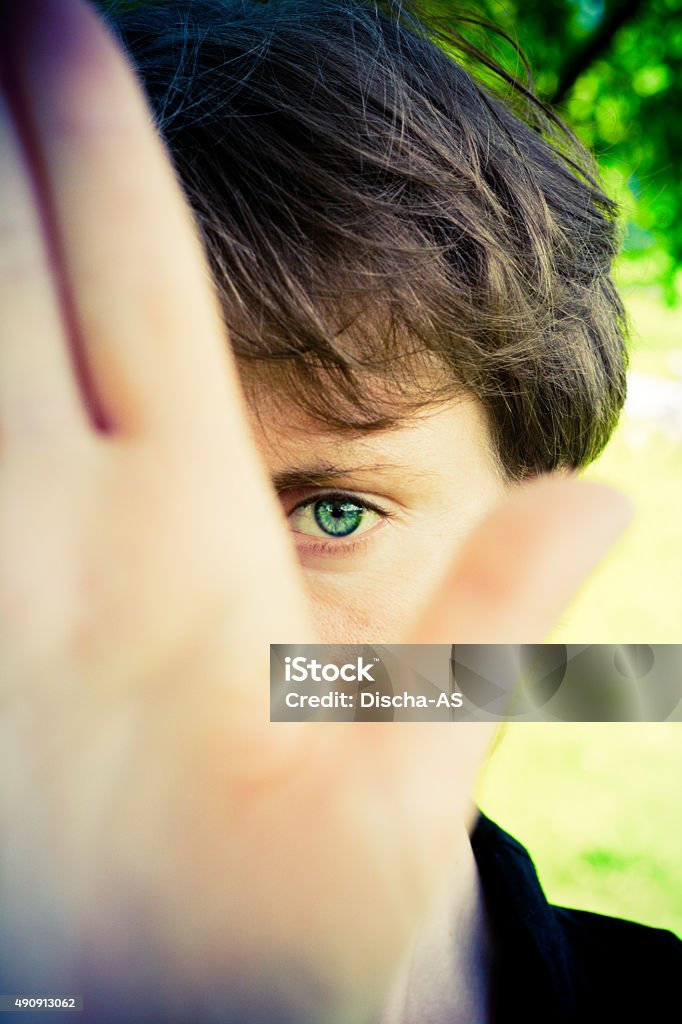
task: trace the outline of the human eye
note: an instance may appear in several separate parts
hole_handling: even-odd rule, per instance
[[[338,545],[346,539],[352,539],[368,532],[390,518],[392,513],[373,502],[353,494],[335,492],[314,495],[299,503],[289,514],[289,521],[293,531],[311,538],[316,538],[326,541],[325,550]]]

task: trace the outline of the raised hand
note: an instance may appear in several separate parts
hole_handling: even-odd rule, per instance
[[[86,994],[86,1020],[143,1019],[143,1011],[181,1020],[246,1020],[247,1008],[274,1008],[279,1020],[363,1021],[379,1003],[397,959],[442,889],[488,734],[472,727],[298,726],[268,723],[268,643],[315,641],[304,588],[284,521],[248,427],[245,403],[193,222],[130,68],[94,14],[79,0],[37,0],[3,7],[0,115],[0,829],[0,989],[69,989]],[[627,517],[622,500],[606,489],[561,479],[527,486],[478,529],[404,642],[539,641]]]

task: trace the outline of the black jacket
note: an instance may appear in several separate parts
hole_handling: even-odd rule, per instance
[[[494,1024],[652,1024],[657,1021],[682,1023],[682,942],[670,932],[584,911],[570,910],[548,904],[530,857],[522,845],[482,814],[472,836],[472,843],[495,935],[497,950],[497,978],[494,993]]]

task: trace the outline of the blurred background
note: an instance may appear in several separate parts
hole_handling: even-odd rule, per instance
[[[631,497],[637,511],[631,528],[564,615],[549,641],[577,643],[682,643],[682,0],[478,0],[467,5],[507,30],[530,59],[539,93],[551,102],[596,153],[609,193],[619,200],[624,214],[624,248],[615,273],[632,321],[629,397],[619,428],[604,453],[584,475],[613,484]],[[509,724],[482,778],[478,800],[483,809],[530,848],[550,901],[634,919],[682,933],[682,723],[556,724]],[[512,48],[500,48],[508,64],[518,63]]]

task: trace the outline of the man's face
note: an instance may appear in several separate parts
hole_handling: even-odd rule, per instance
[[[472,528],[511,485],[504,479],[492,449],[488,426],[479,404],[465,397],[415,417],[398,428],[350,438],[324,428],[290,404],[268,401],[268,389],[259,388],[258,397],[249,393],[252,429],[289,523],[310,600],[311,615],[320,643],[401,642],[423,605]]]

